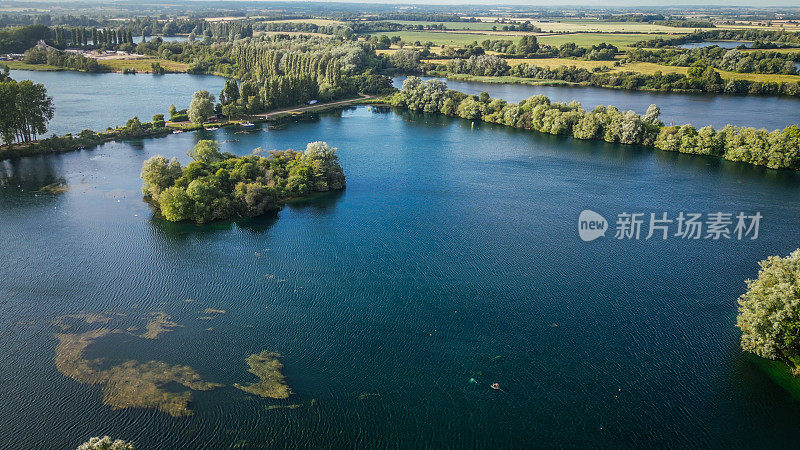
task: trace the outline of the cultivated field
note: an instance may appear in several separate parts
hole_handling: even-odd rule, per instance
[[[368,34],[380,35],[399,36],[404,42],[411,43],[418,41],[422,43],[431,42],[435,45],[461,46],[475,42],[480,42],[487,39],[502,40],[517,40],[520,35],[529,33],[515,32],[467,32],[445,31],[400,31],[396,32],[374,32]],[[672,36],[665,34],[642,34],[620,33],[576,33],[572,34],[562,34],[548,35],[536,34],[540,43],[556,46],[569,42],[573,42],[580,46],[589,46],[604,43],[612,44],[621,48],[630,46],[634,43],[639,41],[656,38],[667,38]]]

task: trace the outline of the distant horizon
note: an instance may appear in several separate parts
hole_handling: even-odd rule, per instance
[[[724,0],[699,3],[695,0],[675,0],[666,5],[663,0],[646,0],[642,1],[620,0],[587,0],[575,2],[554,3],[543,0],[511,0],[500,2],[489,0],[471,0],[467,3],[456,0],[418,0],[393,3],[382,0],[264,0],[173,0],[160,3],[167,5],[185,3],[214,3],[219,4],[232,3],[296,3],[300,4],[317,3],[348,4],[358,3],[378,5],[396,6],[458,6],[469,7],[474,6],[483,7],[490,6],[501,7],[506,6],[540,8],[590,8],[594,9],[635,8],[647,9],[654,8],[663,9],[721,7],[753,9],[786,8],[800,10],[800,5],[794,0],[775,0],[755,6],[751,2],[743,0]],[[96,0],[55,0],[46,2],[38,0],[17,0],[8,3],[54,4],[85,3],[112,4],[120,4],[133,3],[132,1]],[[149,4],[150,2],[144,1],[136,3]]]

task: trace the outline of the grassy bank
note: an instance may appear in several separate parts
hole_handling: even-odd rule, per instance
[[[189,64],[177,62],[165,59],[149,57],[134,59],[102,59],[98,61],[100,66],[107,72],[116,72],[121,73],[127,69],[133,69],[140,73],[152,73],[152,63],[159,63],[168,73],[184,73],[189,69]],[[67,70],[78,71],[82,70],[72,68],[46,65],[48,64],[30,64],[19,61],[1,61],[0,66],[5,65],[14,70],[49,71],[63,71]]]
[[[159,58],[146,57],[135,59],[108,59],[99,61],[100,65],[113,72],[122,72],[127,69],[133,69],[140,73],[148,73],[152,72],[152,63],[159,63],[167,72],[174,73],[185,73],[188,69],[190,65],[186,63],[182,63]]]
[[[42,71],[53,71],[76,70],[67,68],[54,66],[43,64],[44,65],[36,64],[29,64],[19,61],[0,61],[0,66],[8,66],[12,70],[19,70]]]

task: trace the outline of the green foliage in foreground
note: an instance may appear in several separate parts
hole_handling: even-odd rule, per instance
[[[540,94],[515,104],[491,98],[485,93],[479,97],[448,90],[445,83],[437,80],[423,81],[416,77],[408,77],[404,83],[403,88],[389,99],[389,104],[414,110],[456,116],[470,120],[478,120],[551,134],[571,136],[578,139],[597,139],[612,143],[635,144],[683,153],[704,154],[776,169],[788,168],[800,170],[800,128],[793,126],[771,132],[761,129],[727,126],[718,132],[709,126],[698,130],[690,125],[679,127],[665,127],[659,119],[660,110],[652,104],[644,116],[631,111],[623,112],[612,106],[599,106],[592,110],[584,110],[579,102],[555,103]]]
[[[791,363],[796,367],[795,372],[800,371],[800,248],[784,258],[773,256],[760,262],[760,270],[757,279],[747,281],[747,292],[739,298],[739,313],[736,324],[742,331],[741,345],[743,350],[754,353],[765,358],[783,360]]]
[[[135,450],[133,444],[119,439],[115,440],[108,436],[101,437],[93,437],[88,441],[78,446],[76,450]]]
[[[11,79],[6,68],[0,76],[0,137],[5,145],[17,142],[28,142],[35,140],[37,136],[46,132],[46,124],[53,117],[54,111],[52,104],[52,98],[48,96],[45,86],[41,84],[35,84],[28,80],[18,82]]]
[[[240,157],[221,152],[218,143],[203,139],[188,154],[195,160],[183,168],[175,158],[170,161],[159,155],[145,161],[141,174],[143,181],[143,193],[169,221],[191,221],[202,223],[236,217],[254,217],[277,209],[280,202],[312,193],[344,189],[345,177],[334,148],[323,142],[308,143],[305,152],[289,150],[283,151],[271,151],[267,157],[262,156],[259,148],[251,155]]]

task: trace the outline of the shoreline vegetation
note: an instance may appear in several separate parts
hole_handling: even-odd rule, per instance
[[[615,143],[639,145],[666,151],[713,156],[736,162],[742,162],[774,169],[800,170],[800,127],[793,125],[781,130],[769,130],[727,125],[719,131],[708,125],[699,129],[692,125],[666,126],[659,120],[660,110],[656,105],[651,105],[644,116],[631,111],[623,112],[612,106],[599,106],[592,110],[584,110],[579,102],[557,103],[542,95],[533,96],[516,104],[500,99],[493,99],[485,92],[478,97],[447,89],[446,83],[436,79],[425,81],[413,76],[406,79],[400,91],[384,98],[384,102],[392,106],[430,113],[435,113],[498,124],[550,134],[568,136],[578,139],[592,139]]]
[[[0,161],[15,158],[65,153],[82,150],[89,150],[108,142],[119,142],[127,140],[164,137],[177,132],[199,131],[211,126],[221,128],[239,126],[246,121],[242,119],[198,124],[187,120],[179,122],[165,122],[162,115],[156,115],[153,122],[140,122],[138,117],[131,118],[125,126],[104,131],[84,130],[77,134],[68,134],[61,136],[53,136],[29,142],[23,142],[0,146]],[[367,96],[319,104],[286,108],[247,118],[252,124],[269,123],[277,123],[289,119],[295,119],[319,112],[346,107],[350,105],[369,102],[373,99]]]
[[[263,150],[257,147],[251,155],[239,157],[229,153],[221,152],[217,142],[209,140],[200,140],[189,153],[193,161],[183,168],[176,158],[169,160],[159,155],[146,160],[142,167],[143,195],[161,214],[165,219],[172,222],[189,221],[202,224],[217,220],[236,218],[255,217],[278,210],[286,201],[307,196],[316,193],[345,189],[345,174],[338,160],[337,150],[324,142],[310,142],[304,151],[270,151],[266,157]]]

